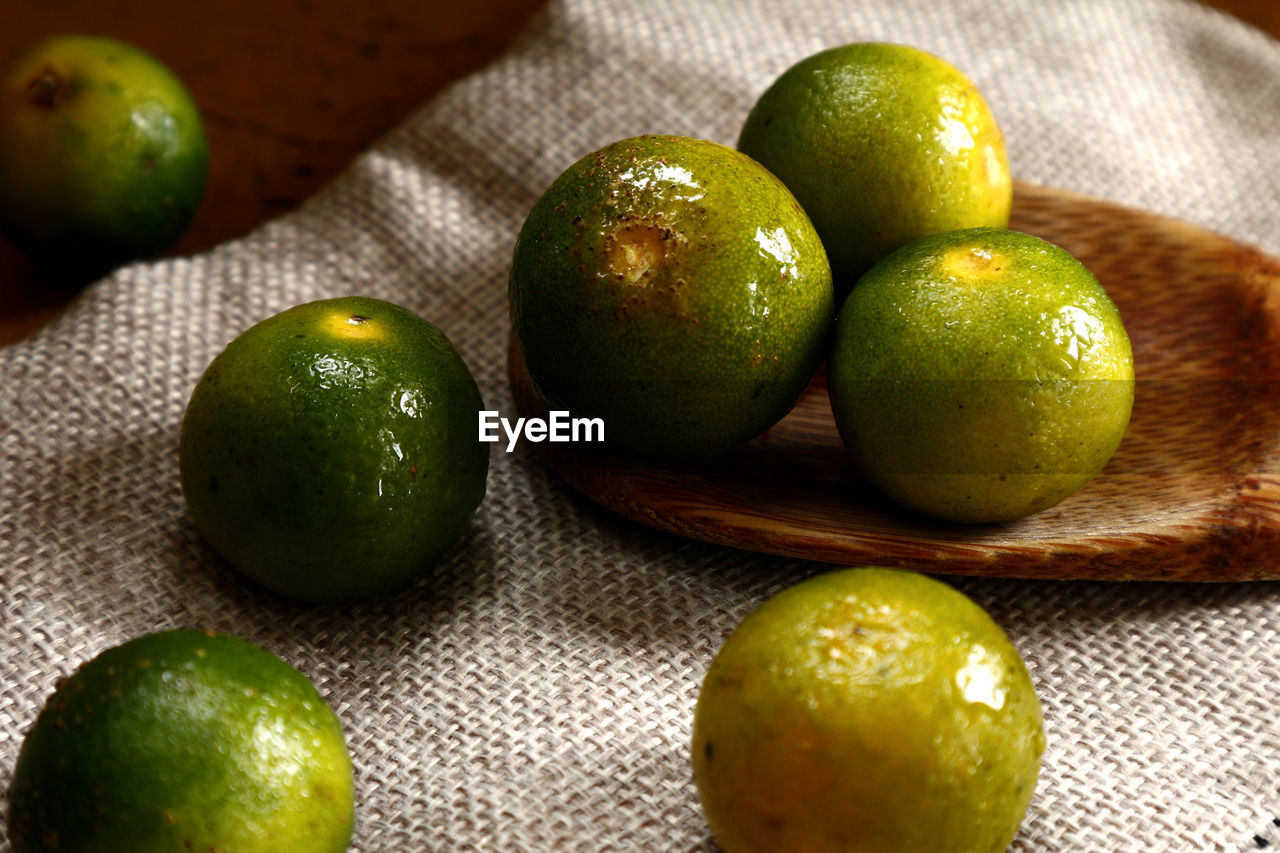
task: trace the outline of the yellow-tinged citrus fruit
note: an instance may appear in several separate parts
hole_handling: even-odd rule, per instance
[[[13,777],[8,825],[15,853],[187,853],[213,850],[241,853],[338,853],[347,849],[354,823],[353,770],[338,719],[305,675],[262,648],[234,637],[198,631],[174,630],[141,636],[104,652],[59,683],[23,743]]]
[[[397,591],[428,570],[459,540],[484,496],[489,455],[476,430],[482,399],[467,367],[441,330],[412,312],[379,299],[344,297],[299,305],[256,324],[237,337],[208,366],[189,400],[180,435],[180,464],[183,493],[195,525],[226,560],[252,578],[283,594],[315,602],[349,601]]]
[[[1133,353],[1119,312],[1095,277],[1065,250],[1028,234],[1001,229],[970,229],[924,238],[886,257],[859,281],[840,310],[829,361],[828,388],[834,416],[844,443],[868,478],[902,505],[945,519],[964,522],[1009,522],[1052,506],[1080,489],[1104,467],[1119,445],[1128,423],[1134,396]]]
[[[949,586],[916,573],[870,568],[833,571],[797,584],[768,599],[737,627],[714,658],[697,701],[691,742],[694,777],[713,836],[726,853],[995,853],[1005,850],[1020,825],[1034,791],[1044,744],[1041,711],[1028,671],[1008,637],[979,606]]]
[[[777,179],[745,155],[718,143],[675,136],[649,136],[619,141],[576,162],[552,184],[530,212],[518,236],[511,267],[509,293],[512,320],[523,359],[536,388],[552,404],[578,416],[603,419],[605,442],[621,452],[667,459],[717,456],[775,424],[795,403],[823,354],[834,308],[830,271],[820,240],[798,202]]]
[[[737,146],[779,176],[795,194],[815,224],[829,254],[838,293],[846,292],[864,271],[895,248],[932,233],[979,226],[1006,227],[1010,215],[1012,184],[1002,132],[981,93],[958,69],[938,57],[902,44],[858,43],[822,51],[790,67],[765,92],[748,115]]]
[[[169,247],[187,227],[202,197],[208,169],[208,150],[199,111],[183,84],[158,60],[134,46],[103,37],[66,34],[46,39],[13,56],[0,69],[0,228],[21,249],[52,268],[71,274],[97,274],[127,260],[154,255]]]

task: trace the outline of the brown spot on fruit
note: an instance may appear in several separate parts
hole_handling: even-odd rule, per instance
[[[70,80],[51,66],[45,66],[37,76],[31,80],[27,87],[31,103],[39,107],[48,108],[56,107],[65,100],[68,94]]]

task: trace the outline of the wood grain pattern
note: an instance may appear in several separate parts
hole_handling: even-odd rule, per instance
[[[1015,577],[1211,581],[1280,578],[1280,265],[1280,261],[1243,244],[1181,222],[1052,189],[1018,184],[1012,227],[1043,237],[1071,251],[1094,272],[1120,308],[1133,343],[1138,381],[1132,421],[1120,448],[1106,468],[1085,489],[1051,509],[1012,524],[971,526],[940,522],[899,509],[866,483],[853,467],[835,431],[821,371],[792,413],[773,429],[718,461],[693,465],[664,465],[627,459],[574,444],[539,444],[547,464],[574,489],[626,517],[682,535],[763,552],[834,562],[908,566],[933,572]],[[512,346],[509,368],[518,408],[525,416],[545,412]]]

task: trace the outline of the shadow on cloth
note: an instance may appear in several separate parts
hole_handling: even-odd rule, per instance
[[[116,613],[131,621],[144,612],[153,628],[185,627],[223,631],[259,643],[292,661],[297,655],[268,638],[280,636],[279,625],[287,622],[297,652],[337,652],[344,657],[373,657],[384,640],[398,647],[400,638],[418,636],[451,619],[454,611],[486,595],[492,585],[493,543],[481,510],[459,544],[439,563],[402,593],[353,604],[313,605],[278,595],[235,571],[204,541],[188,516],[179,485],[176,430],[163,429],[105,443],[62,463],[63,469],[27,501],[46,542],[33,557],[36,564],[46,560],[56,568],[31,574],[60,578],[54,587],[42,592],[60,599],[90,623],[108,629]]]

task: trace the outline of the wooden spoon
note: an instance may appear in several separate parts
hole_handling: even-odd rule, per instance
[[[846,564],[904,566],[931,572],[1013,577],[1222,581],[1280,578],[1280,259],[1187,223],[1054,189],[1018,184],[1011,227],[1040,236],[1067,249],[1093,271],[1122,312],[1134,348],[1137,379],[1133,417],[1121,447],[1102,473],[1077,494],[1048,510],[1012,524],[969,526],[941,522],[900,509],[879,494],[854,469],[835,430],[821,370],[791,414],[760,437],[713,463],[660,464],[615,456],[583,444],[539,444],[545,463],[565,481],[592,500],[637,521],[690,537],[775,554]],[[513,345],[508,370],[517,406],[523,416],[546,414]]]

